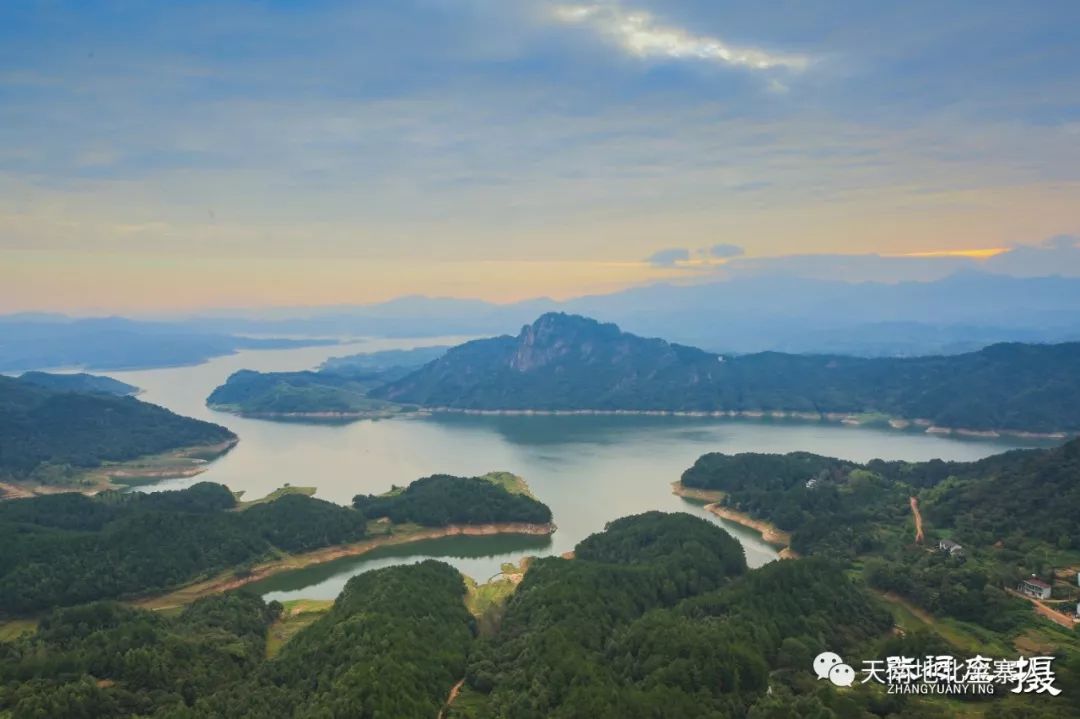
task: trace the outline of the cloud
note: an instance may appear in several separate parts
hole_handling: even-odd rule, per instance
[[[725,243],[721,243],[712,246],[708,251],[712,257],[724,259],[736,257],[744,254],[744,248],[738,245]]]
[[[680,262],[687,262],[690,258],[690,251],[684,248],[671,248],[658,251],[649,256],[646,261],[650,264],[656,267],[674,267]]]
[[[1006,249],[980,250],[947,250],[906,254],[840,253],[796,254],[762,257],[731,256],[723,262],[705,262],[679,266],[689,269],[696,269],[713,278],[732,278],[756,276],[776,276],[823,280],[895,282],[937,280],[959,272],[982,272],[1019,277],[1080,277],[1080,237],[1073,235],[1058,235],[1036,244],[1016,244]],[[722,248],[735,246],[717,245]]]
[[[626,10],[614,4],[589,4],[585,5],[559,5],[554,8],[554,16],[559,22],[586,26],[601,34],[611,38],[628,53],[638,57],[708,61],[757,71],[777,69],[801,71],[811,63],[810,58],[803,55],[771,52],[760,48],[735,46],[715,37],[696,35],[684,29],[659,24],[652,15],[644,11]]]

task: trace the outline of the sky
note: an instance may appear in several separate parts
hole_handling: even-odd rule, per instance
[[[1024,275],[1080,273],[1080,2],[777,0],[777,2],[469,0],[265,1],[7,0],[0,5],[0,311],[110,312],[361,303],[417,293],[507,301],[539,296],[564,298],[658,281],[704,282],[743,273],[785,272],[853,280],[931,278],[964,268]]]

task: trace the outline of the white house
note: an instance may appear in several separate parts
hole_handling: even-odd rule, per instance
[[[943,552],[947,553],[951,556],[963,556],[963,547],[958,543],[949,539],[940,539],[938,545],[938,549]]]
[[[1032,577],[1022,580],[1016,589],[1025,595],[1039,599],[1050,599],[1052,590],[1052,586],[1033,576]]]

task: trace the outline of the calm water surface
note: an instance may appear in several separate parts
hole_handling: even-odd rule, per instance
[[[375,568],[437,556],[481,581],[497,573],[501,564],[528,555],[561,554],[614,518],[653,509],[691,512],[723,526],[742,543],[752,567],[774,560],[777,554],[754,533],[720,519],[671,494],[670,484],[704,452],[781,452],[804,450],[863,462],[873,458],[916,460],[934,459],[971,460],[1021,445],[1008,442],[967,441],[922,434],[805,423],[726,420],[668,417],[484,417],[458,415],[356,422],[340,425],[285,423],[241,418],[206,408],[205,397],[235,370],[286,371],[312,368],[328,357],[375,350],[456,343],[461,337],[413,339],[381,339],[330,347],[241,352],[196,366],[108,373],[145,390],[141,398],[177,412],[227,426],[241,438],[237,447],[198,477],[160,482],[153,489],[184,487],[202,479],[222,483],[251,497],[260,497],[287,483],[318,487],[317,497],[344,504],[358,493],[378,493],[434,473],[473,475],[503,469],[524,476],[537,496],[552,508],[558,531],[551,537],[457,537],[389,548],[273,577],[254,586],[270,598],[335,598],[350,576]]]

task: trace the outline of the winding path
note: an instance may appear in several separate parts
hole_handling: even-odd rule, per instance
[[[909,501],[914,518],[915,526],[915,542],[918,544],[922,544],[925,538],[924,535],[922,518],[918,503],[918,499],[914,496],[910,496]]]
[[[447,711],[458,695],[464,683],[465,679],[463,678],[456,683],[451,689],[448,697],[438,716],[438,719],[444,719],[445,715]]]

